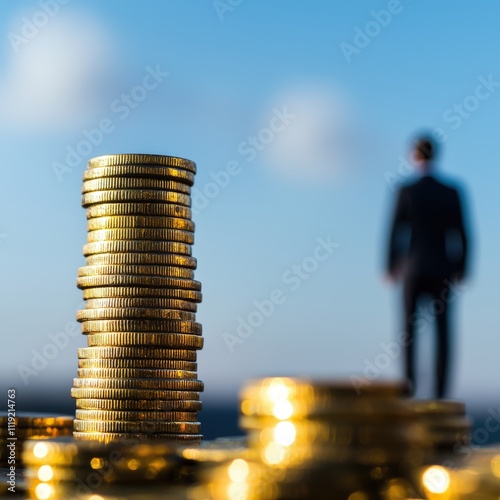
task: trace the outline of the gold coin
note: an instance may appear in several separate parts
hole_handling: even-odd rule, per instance
[[[137,309],[161,309],[168,310],[172,309],[176,310],[193,312],[193,313],[197,311],[197,304],[189,301],[175,299],[145,298],[138,297],[136,298],[112,298],[92,299],[86,300],[86,305],[87,309],[126,309],[130,308]]]
[[[101,378],[74,378],[73,383],[73,387],[78,388],[118,389],[153,389],[172,390],[203,391],[204,385],[202,381],[194,379],[161,379],[149,378],[137,379],[133,378],[127,379]]]
[[[118,165],[128,166],[151,165],[166,167],[172,167],[181,168],[196,174],[196,164],[189,160],[178,157],[163,155],[139,154],[118,154],[114,155],[104,155],[90,159],[87,164],[88,169],[113,166]]]
[[[175,229],[171,229],[155,228],[151,229],[147,228],[118,228],[114,229],[104,229],[87,232],[87,242],[109,241],[122,240],[145,240],[168,241],[175,241],[190,244],[194,244],[194,233]]]
[[[407,389],[407,383],[397,382],[381,382],[357,380],[355,385],[350,381],[301,379],[281,377],[272,377],[248,382],[241,392],[241,414],[248,416],[259,417],[280,418],[281,413],[285,411],[287,419],[291,418],[298,419],[309,416],[320,416],[353,422],[355,418],[363,420],[369,418],[373,421],[402,419],[407,421],[415,418],[402,401],[402,397]]]
[[[155,485],[163,479],[170,479],[178,464],[178,456],[174,455],[176,446],[157,441],[158,446],[148,446],[128,439],[125,445],[117,442],[114,446],[98,442],[84,441],[72,439],[70,443],[50,448],[43,442],[24,453],[30,466],[25,472],[31,494],[29,498],[45,498],[44,492],[50,492],[50,499],[96,499],[98,495],[90,495],[91,489],[97,489],[105,477],[106,493],[98,499],[116,500],[120,498],[135,498],[148,499],[159,498],[147,488],[148,493],[129,496],[131,483],[139,481],[144,482],[154,481]],[[44,447],[49,449],[48,454],[44,459],[40,459],[34,454],[45,452]],[[48,489],[37,489],[40,484]],[[157,493],[161,490],[158,486]],[[86,490],[89,494],[83,494]]]
[[[349,397],[359,400],[362,393],[365,398],[388,398],[392,399],[399,398],[407,394],[408,386],[407,382],[377,382],[359,379],[356,383],[346,380],[303,379],[282,377],[269,377],[264,379],[252,380],[246,383],[242,393],[243,397],[248,398],[256,397],[260,398],[267,395],[272,396],[278,392],[286,395],[287,399],[299,399],[304,397],[336,399]]]
[[[169,288],[157,288],[143,287],[145,288],[126,286],[120,287],[104,286],[106,287],[83,289],[83,299],[108,298],[131,297],[135,298],[148,297],[156,297],[168,299],[179,299],[201,303],[202,297],[201,292],[193,290]]]
[[[114,190],[146,189],[151,190],[159,190],[179,192],[186,194],[190,194],[191,190],[189,185],[185,183],[168,180],[139,177],[134,177],[130,178],[124,177],[110,177],[106,178],[101,178],[85,181],[83,183],[82,190],[82,194],[95,191]]]
[[[185,446],[181,447],[177,450],[177,454],[183,458],[190,461],[195,461],[199,463],[229,463],[234,459],[250,457],[249,451],[247,443],[247,438],[242,435],[237,437],[217,438],[214,440],[204,442],[201,446],[191,447]]]
[[[86,243],[83,247],[83,255],[87,256],[92,254],[107,253],[147,252],[181,254],[190,256],[192,252],[191,245],[177,242],[169,242],[145,240],[141,241],[135,241],[119,240],[117,241],[110,241]]]
[[[466,408],[464,403],[460,401],[448,400],[421,400],[409,399],[407,403],[411,409],[424,417],[428,417],[437,418],[443,416],[457,415],[462,416],[466,414]]]
[[[128,460],[140,457],[139,463],[135,464],[140,469],[145,465],[151,466],[150,460],[156,461],[159,457],[164,458],[178,456],[177,446],[173,446],[167,443],[144,444],[140,443],[136,444],[129,442],[122,444],[117,442],[112,446],[104,446],[98,443],[86,442],[79,442],[72,438],[64,437],[45,441],[31,440],[24,443],[23,459],[25,463],[32,465],[55,465],[59,471],[61,465],[68,469],[72,466],[75,471],[79,472],[90,467],[95,470],[105,471],[102,467],[95,469],[92,465],[104,466],[105,465],[114,466],[114,470],[106,470],[114,479],[112,474],[122,467],[130,473],[132,469],[128,467]],[[186,413],[181,411],[178,415],[183,415]],[[173,415],[178,413],[173,411]],[[196,416],[196,412],[191,414]]]
[[[96,276],[86,276],[78,277],[76,281],[79,288],[90,288],[108,286],[136,286],[178,288],[201,291],[201,284],[199,281],[180,278],[176,278],[159,276],[137,275],[98,275]]]
[[[199,446],[194,447],[186,446],[180,447],[176,449],[176,453],[181,457],[188,460],[193,460],[197,462],[211,462],[228,463],[233,460],[239,458],[251,458],[248,447],[246,436],[237,436],[235,437],[228,437],[216,438],[210,441],[206,441]]]
[[[83,182],[88,181],[93,179],[111,177],[124,177],[131,178],[135,177],[144,178],[160,178],[172,180],[185,183],[192,186],[194,183],[195,175],[188,171],[172,167],[148,166],[126,165],[111,166],[97,167],[85,170],[83,176]]]
[[[111,332],[156,332],[160,334],[178,333],[191,334],[197,336],[202,335],[202,324],[193,321],[171,320],[126,320],[117,319],[119,320],[101,320],[87,321],[82,324],[82,333],[90,333],[94,332],[98,333]]]
[[[171,370],[181,370],[191,372],[196,372],[198,367],[196,362],[164,359],[116,358],[106,358],[102,359],[98,358],[80,358],[78,361],[78,367],[81,369],[113,369],[142,370],[154,371]]]
[[[76,317],[78,321],[117,319],[133,318],[138,319],[142,318],[157,319],[188,320],[195,321],[196,317],[195,313],[176,310],[161,309],[131,308],[104,308],[102,309],[86,309],[77,311]]]
[[[111,274],[112,275],[148,275],[174,277],[188,279],[194,279],[194,271],[188,268],[173,266],[158,266],[144,265],[145,266],[136,265],[124,266],[113,265],[109,266],[84,266],[79,268],[78,272],[78,276],[99,276]]]
[[[88,470],[84,470],[80,471],[74,467],[71,468],[58,466],[52,464],[49,466],[46,464],[50,469],[50,481],[46,481],[40,482],[39,478],[39,474],[43,474],[45,471],[44,465],[40,466],[32,466],[27,468],[24,473],[24,476],[29,483],[51,485],[71,482],[76,481],[79,476],[84,477],[89,474]],[[39,498],[36,494],[36,489],[35,491],[35,496],[31,498]]]
[[[76,419],[81,420],[108,421],[167,421],[190,422],[196,422],[198,418],[198,412],[176,412],[132,411],[109,411],[76,409]]]
[[[187,219],[171,217],[147,216],[112,216],[108,217],[100,217],[89,219],[87,223],[87,227],[88,231],[104,229],[127,228],[164,228],[181,230],[194,232],[195,228],[195,223]]]
[[[4,430],[0,430],[0,441],[5,441],[9,437],[15,437],[19,441],[36,438],[50,438],[62,436],[66,436],[71,435],[72,431],[72,427],[49,427],[45,428],[17,428],[15,431],[15,435],[11,436],[9,432]]]
[[[184,349],[171,349],[159,348],[137,347],[132,348],[126,347],[94,347],[92,348],[80,348],[77,350],[79,359],[118,359],[116,360],[140,359],[146,361],[154,361],[158,360],[169,361],[196,361],[198,353],[194,350]]]
[[[187,207],[191,207],[191,196],[184,194],[170,191],[150,190],[144,190],[138,189],[136,190],[124,190],[102,191],[94,191],[82,195],[82,206],[85,207],[96,204],[106,204],[120,202],[153,202],[175,204]]]
[[[97,388],[71,388],[71,396],[76,399],[105,399],[128,400],[149,400],[153,399],[164,400],[178,400],[199,401],[200,396],[199,392],[191,391],[164,390],[154,389],[119,389]]]
[[[28,440],[23,445],[22,459],[24,464],[33,465],[38,465],[73,464],[79,455],[79,448],[72,438],[66,437],[56,438],[50,440]]]
[[[174,333],[150,333],[122,332],[117,332],[113,333],[94,333],[88,336],[88,345],[91,347],[114,346],[141,346],[162,347],[179,348],[202,349],[203,345],[203,338],[197,335]]]
[[[148,441],[157,439],[159,440],[168,441],[197,442],[203,440],[203,435],[199,434],[163,433],[144,433],[140,434],[136,433],[127,433],[83,432],[74,432],[73,435],[78,440],[91,441],[105,443],[116,441],[123,442],[121,441],[131,440]]]
[[[58,438],[43,442],[32,440],[25,443],[23,453],[23,463],[29,465],[26,471],[26,477],[30,479],[30,487],[41,482],[54,486],[58,494],[57,498],[73,499],[77,484],[86,485],[96,487],[95,476],[93,481],[87,483],[95,473],[105,476],[106,484],[113,483],[113,497],[107,495],[98,498],[115,499],[117,483],[125,487],[132,481],[139,479],[156,481],[160,479],[159,472],[164,471],[172,472],[173,468],[178,462],[179,455],[177,451],[178,446],[167,443],[161,443],[157,441],[155,445],[148,445],[130,440],[125,443],[116,443],[109,445],[97,442],[76,440],[72,438]],[[92,498],[85,494],[76,496],[83,500]],[[60,489],[64,487],[68,487],[68,492]],[[40,498],[36,495],[29,498]],[[111,495],[111,491],[105,491]],[[74,490],[70,491],[72,485]],[[52,476],[49,480],[47,476]],[[76,480],[76,484],[71,484]]]
[[[183,218],[186,219],[191,219],[192,215],[191,209],[185,206],[176,204],[143,202],[138,202],[134,203],[112,203],[100,204],[88,207],[86,212],[88,220],[95,217],[111,216],[134,215],[161,216]]]
[[[196,371],[188,371],[181,369],[176,370],[168,369],[144,368],[126,367],[128,368],[78,368],[78,377],[83,379],[90,378],[106,379],[108,378],[119,379],[136,378],[140,379],[145,378],[168,379],[187,379],[196,380],[198,375]]]
[[[15,417],[9,416],[9,413],[1,411],[0,414],[0,426],[2,427],[7,426],[8,422],[13,418],[14,422],[16,428],[29,428],[66,427],[71,428],[74,416],[47,413],[23,412],[15,411]]]
[[[100,265],[161,265],[187,267],[196,270],[197,264],[196,258],[183,255],[168,254],[162,253],[142,253],[107,253],[91,255],[87,256],[87,263],[89,266]]]
[[[50,466],[52,474],[50,481],[43,481],[50,484],[61,479],[61,470],[66,470],[76,475],[82,472],[81,467],[87,467],[92,470],[89,462],[92,461],[91,452],[94,451],[98,459],[105,456],[106,450],[109,455],[111,450],[107,450],[101,444],[101,446],[90,443],[86,446],[82,446],[72,438],[65,437],[42,441],[36,440],[31,440],[24,443],[23,450],[23,463],[29,465],[27,470],[30,483],[37,479],[40,466]]]
[[[76,400],[76,407],[80,409],[95,410],[118,411],[174,411],[197,412],[202,410],[202,402],[198,400],[164,400],[156,398],[144,399],[91,399],[93,398],[83,399],[81,398]]]
[[[75,419],[74,424],[74,428],[76,432],[127,432],[138,433],[142,432],[149,433],[171,433],[194,434],[199,434],[201,430],[201,424],[198,422],[168,422],[146,421],[109,421],[81,420]]]
[[[262,394],[260,398],[255,394],[242,397],[241,406],[242,414],[250,417],[275,419],[280,417],[282,411],[286,411],[286,419],[301,419],[308,417],[334,419],[338,425],[359,425],[369,419],[373,425],[388,421],[405,423],[416,420],[416,416],[405,407],[401,399],[377,398],[334,397],[330,394],[311,393],[280,398],[276,398],[277,391],[267,395]]]

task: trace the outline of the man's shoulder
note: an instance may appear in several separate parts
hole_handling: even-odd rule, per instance
[[[462,193],[464,189],[460,181],[456,179],[442,176],[435,178],[435,181],[443,192],[443,194],[447,194],[452,197],[460,197],[460,193]]]
[[[462,191],[461,183],[459,181],[440,175],[439,176],[433,175],[419,178],[402,186],[401,189],[409,192],[417,190],[432,188],[433,189],[438,189],[451,194]]]

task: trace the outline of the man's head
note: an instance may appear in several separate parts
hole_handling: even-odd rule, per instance
[[[434,138],[428,134],[424,136],[420,136],[414,141],[412,153],[414,161],[416,165],[421,171],[426,172],[430,171],[432,167],[434,160],[437,154],[437,144]]]

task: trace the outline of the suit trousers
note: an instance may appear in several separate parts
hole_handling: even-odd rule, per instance
[[[431,318],[435,317],[437,330],[435,368],[435,394],[438,399],[444,397],[448,388],[450,349],[449,312],[449,302],[446,298],[446,292],[449,288],[446,284],[446,277],[407,277],[404,282],[404,289],[405,331],[408,335],[408,340],[405,347],[406,378],[410,381],[412,393],[416,389],[415,370],[415,335],[425,328]],[[427,297],[431,299],[429,306],[417,310],[420,301]]]

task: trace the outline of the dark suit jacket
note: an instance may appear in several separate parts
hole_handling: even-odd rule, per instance
[[[400,189],[391,229],[387,271],[392,274],[402,274],[406,278],[450,278],[455,276],[464,277],[466,270],[468,243],[465,227],[462,206],[457,189],[448,186],[428,174],[415,182]]]

